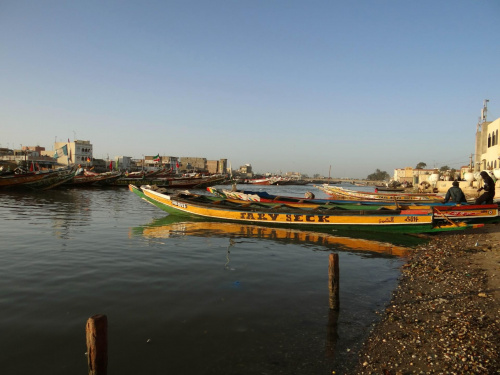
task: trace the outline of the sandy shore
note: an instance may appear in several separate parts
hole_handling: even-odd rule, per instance
[[[375,326],[359,355],[358,374],[500,374],[500,224],[489,224],[484,227],[456,234],[441,234],[431,237],[431,241],[417,248],[403,267],[398,289],[394,292],[392,300],[381,318],[381,322]]]

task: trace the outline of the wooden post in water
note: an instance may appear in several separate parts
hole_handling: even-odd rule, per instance
[[[86,340],[88,364],[88,375],[106,375],[107,373],[108,352],[107,327],[107,315],[98,314],[91,317],[87,320],[86,329]]]
[[[329,306],[331,310],[339,310],[339,257],[337,253],[331,253],[329,256],[329,266],[328,270],[329,280]]]
[[[334,358],[335,356],[336,346],[338,338],[338,319],[339,311],[331,309],[329,311],[327,330],[326,349],[325,353],[327,358]]]

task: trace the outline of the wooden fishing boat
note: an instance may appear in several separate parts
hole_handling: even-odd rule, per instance
[[[386,202],[378,201],[350,201],[344,200],[312,199],[293,197],[284,197],[272,195],[266,192],[234,191],[210,187],[206,190],[220,198],[224,198],[234,202],[243,201],[258,202],[264,204],[284,204],[295,207],[326,208],[334,208],[348,210],[382,210],[380,209],[393,210],[401,209],[408,210],[432,209],[435,220],[464,220],[470,222],[494,222],[500,220],[498,204],[485,205],[463,204],[458,205],[453,202],[446,203],[436,202],[424,204],[417,201],[411,201],[408,203],[402,203],[399,201]]]
[[[246,178],[245,183],[257,185],[271,185],[273,182],[274,181],[270,178],[258,178],[256,179],[247,179]]]
[[[341,187],[326,185],[318,186],[314,186],[329,195],[338,200],[346,199],[349,200],[393,200],[431,202],[440,201],[444,198],[434,193],[423,194],[417,193],[375,193],[346,189]]]
[[[55,170],[48,170],[32,172],[20,173],[16,174],[16,173],[5,175],[0,177],[0,188],[32,189],[49,189],[59,185],[73,178],[76,170],[69,168],[62,168]]]
[[[376,191],[387,192],[404,192],[405,190],[405,188],[401,187],[392,187],[380,186],[376,186],[375,189]]]
[[[264,202],[286,203],[284,204],[295,203],[330,204],[328,203],[341,204],[372,205],[392,205],[396,203],[403,205],[422,205],[443,204],[438,201],[433,200],[429,201],[397,200],[391,199],[369,200],[353,199],[355,200],[327,198],[329,199],[317,198],[307,198],[284,196],[279,196],[270,194],[264,191],[243,191],[239,190],[233,191],[225,189],[219,189],[212,187],[206,189],[213,194],[225,198],[252,201],[266,203]],[[451,202],[444,205],[454,205],[456,204]]]
[[[90,171],[84,171],[83,173],[78,175],[74,176],[74,178],[64,184],[68,185],[80,187],[85,186],[103,186],[112,184],[116,180],[121,176],[121,172],[110,172],[98,173]]]
[[[172,173],[174,169],[169,169],[163,168],[158,170],[150,171],[125,172],[125,177],[132,179],[147,179],[155,177],[162,177]]]
[[[145,179],[141,180],[137,179],[120,178],[114,182],[114,185],[127,186],[132,183],[137,186],[146,185],[162,187],[173,189],[182,189],[205,188],[208,186],[212,186],[220,184],[226,180],[227,176],[218,174],[216,175],[185,177],[171,177],[167,178]]]
[[[192,217],[197,216],[219,221],[233,221],[245,223],[302,228],[324,228],[351,230],[386,231],[393,232],[416,233],[456,230],[474,227],[463,222],[445,221],[441,223],[435,221],[433,211],[427,208],[408,210],[344,210],[325,208],[314,208],[292,207],[284,204],[269,206],[255,202],[232,202],[223,199],[215,201],[204,195],[191,195],[180,193],[176,195],[167,195],[152,190],[150,186],[143,186],[139,188],[134,185],[128,185],[132,192],[170,214]]]
[[[64,168],[57,170],[49,171],[45,173],[45,177],[39,180],[23,184],[22,187],[39,190],[46,190],[54,188],[61,185],[74,178],[76,172],[76,168]]]
[[[27,183],[31,182],[35,182],[44,178],[46,175],[39,172],[30,172],[26,173],[16,174],[11,174],[5,175],[0,177],[0,188],[8,188],[20,186]]]

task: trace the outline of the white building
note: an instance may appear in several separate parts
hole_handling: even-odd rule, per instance
[[[93,147],[90,141],[76,140],[74,142],[70,142],[68,138],[68,142],[54,142],[54,151],[44,151],[43,154],[51,156],[55,158],[59,164],[69,165],[76,164],[88,165],[92,165],[93,155]]]
[[[499,140],[500,118],[491,122],[487,121],[487,106],[488,100],[485,100],[483,108],[481,112],[481,116],[477,125],[476,136],[474,166],[474,171],[479,172],[477,171],[487,170],[492,171],[496,169],[500,169],[500,151]]]

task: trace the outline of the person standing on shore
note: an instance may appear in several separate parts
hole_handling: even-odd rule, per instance
[[[462,190],[459,186],[459,182],[457,181],[453,181],[452,185],[447,192],[444,200],[443,203],[447,203],[451,198],[451,201],[458,204],[463,203],[467,203],[467,201],[465,195]]]
[[[477,191],[479,192],[483,190],[484,190],[484,193],[476,199],[475,204],[477,205],[485,203],[486,204],[491,204],[493,203],[493,199],[495,195],[495,183],[488,173],[485,171],[481,171],[480,174],[484,182],[484,186],[478,189]]]

